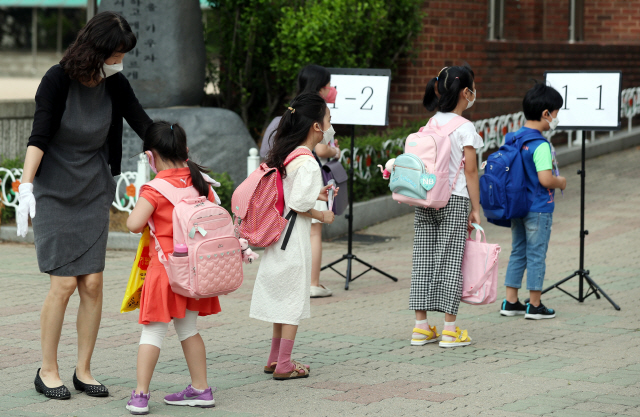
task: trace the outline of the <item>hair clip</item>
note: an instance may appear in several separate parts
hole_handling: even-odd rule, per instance
[[[292,114],[295,113],[295,109],[291,107],[288,107],[288,110],[290,110]]]
[[[187,162],[189,161],[189,158],[188,158],[184,161]]]
[[[171,130],[173,130],[173,125],[170,125]]]

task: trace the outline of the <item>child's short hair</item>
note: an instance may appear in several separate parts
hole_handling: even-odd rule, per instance
[[[551,113],[563,107],[563,99],[559,92],[552,87],[542,83],[537,82],[530,90],[528,90],[523,100],[523,111],[526,119],[528,120],[541,121],[542,111],[547,110]]]

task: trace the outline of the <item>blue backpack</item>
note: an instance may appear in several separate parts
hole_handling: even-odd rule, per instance
[[[500,226],[511,227],[510,219],[524,217],[528,214],[532,202],[528,199],[524,164],[521,153],[522,146],[528,141],[540,139],[539,134],[516,137],[516,133],[507,133],[504,145],[488,157],[483,175],[480,179],[480,203],[489,222]]]

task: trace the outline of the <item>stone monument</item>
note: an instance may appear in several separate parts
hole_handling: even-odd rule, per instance
[[[233,112],[226,109],[198,107],[204,95],[206,56],[200,2],[196,0],[101,0],[100,11],[113,11],[124,16],[137,38],[137,47],[125,55],[123,73],[128,79],[139,101],[152,119],[180,123],[186,131],[190,152],[194,160],[217,172],[228,172],[236,185],[246,178],[246,159],[250,148],[256,145],[239,116]],[[126,122],[123,137],[123,171],[135,171],[137,158],[129,159],[142,151],[141,141]]]
[[[137,46],[125,56],[123,72],[130,82],[142,106],[146,108],[160,108],[174,106],[195,106],[200,104],[204,94],[205,69],[206,61],[201,8],[198,0],[101,0],[100,11],[111,10],[125,17],[137,39]]]

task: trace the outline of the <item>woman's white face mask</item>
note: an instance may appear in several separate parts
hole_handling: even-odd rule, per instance
[[[123,70],[123,64],[121,61],[120,63],[111,65],[106,64],[103,64],[103,70],[105,75],[105,79]]]

